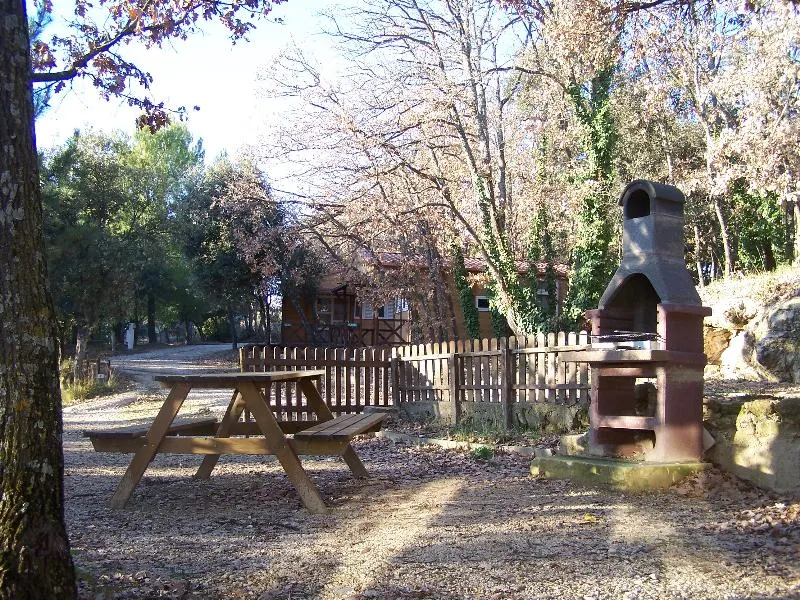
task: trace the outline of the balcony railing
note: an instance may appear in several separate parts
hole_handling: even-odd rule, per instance
[[[299,322],[284,322],[282,328],[282,344],[295,344],[300,343],[319,346],[354,347],[369,346],[395,346],[409,343],[410,337],[410,321],[402,319],[386,319],[375,318],[367,320],[359,319],[345,323],[312,323],[307,326]]]

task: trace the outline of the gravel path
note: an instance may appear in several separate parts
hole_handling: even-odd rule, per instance
[[[306,513],[280,467],[271,457],[223,457],[209,481],[199,482],[190,478],[201,457],[158,456],[124,510],[112,510],[107,505],[130,456],[94,453],[80,429],[151,420],[163,398],[146,385],[142,389],[65,409],[66,509],[75,562],[83,575],[81,598],[115,598],[391,599],[432,598],[518,599],[537,598],[800,598],[800,499],[770,495],[713,470],[662,494],[628,494],[533,478],[528,475],[529,459],[507,454],[483,462],[463,453],[396,443],[380,437],[358,440],[355,448],[374,477],[354,481],[340,459],[304,459],[304,463],[332,511],[325,517]],[[225,395],[190,397],[187,407],[198,414],[221,412],[229,399]],[[183,367],[167,353],[159,358],[175,373]]]

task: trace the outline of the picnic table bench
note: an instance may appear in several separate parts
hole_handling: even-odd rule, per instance
[[[171,390],[150,427],[132,427],[101,431],[85,431],[84,435],[90,439],[96,451],[135,453],[111,501],[113,508],[124,507],[151,461],[159,453],[200,454],[205,456],[195,476],[208,479],[221,454],[275,455],[306,506],[312,512],[325,513],[327,508],[299,460],[298,455],[341,455],[355,477],[367,477],[368,473],[350,443],[354,436],[380,429],[385,414],[352,414],[336,418],[319,395],[315,383],[326,372],[317,370],[256,373],[225,373],[161,376],[154,378]],[[225,414],[221,421],[206,419],[174,422],[175,418],[190,390],[199,389],[232,389],[233,393]],[[269,393],[271,382],[296,382],[307,404],[302,407],[309,413],[316,416],[315,420],[279,421],[270,406]],[[245,410],[252,414],[254,422],[239,420]]]

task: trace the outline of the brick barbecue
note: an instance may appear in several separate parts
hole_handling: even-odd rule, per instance
[[[592,343],[587,351],[570,353],[564,359],[588,362],[592,369],[589,445],[591,453],[606,456],[628,456],[641,453],[646,461],[699,461],[703,452],[702,425],[703,370],[707,360],[703,350],[703,318],[711,314],[711,309],[703,306],[684,260],[684,194],[675,187],[637,179],[626,187],[619,202],[623,210],[623,257],[597,308],[586,313],[591,322]],[[637,379],[655,379],[655,391],[651,385],[637,385]]]

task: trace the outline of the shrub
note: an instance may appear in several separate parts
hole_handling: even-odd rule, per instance
[[[490,459],[493,455],[493,449],[487,446],[478,446],[473,448],[470,454],[474,459],[479,460],[486,460]]]

